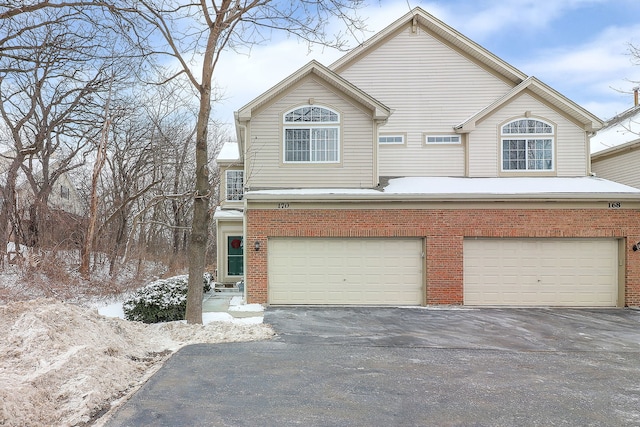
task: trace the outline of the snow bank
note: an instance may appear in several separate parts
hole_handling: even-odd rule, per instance
[[[47,299],[37,299],[0,306],[0,422],[2,426],[46,425],[69,426],[93,422],[120,399],[136,389],[167,360],[171,353],[187,344],[258,340],[270,338],[274,332],[264,324],[239,324],[227,322],[215,322],[204,325],[189,325],[179,322],[149,325],[101,316],[97,310]]]

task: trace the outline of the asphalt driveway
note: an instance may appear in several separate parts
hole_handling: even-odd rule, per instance
[[[418,308],[269,308],[264,321],[272,325],[279,335],[271,341],[187,346],[175,354],[105,425],[113,426],[471,426],[640,425],[640,311],[616,309],[606,310],[536,309],[467,309],[441,310]]]

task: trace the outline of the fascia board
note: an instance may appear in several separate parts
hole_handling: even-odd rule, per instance
[[[252,194],[248,192],[244,197],[247,202],[256,201],[267,201],[280,202],[284,200],[292,202],[349,202],[353,203],[364,202],[410,202],[429,201],[484,202],[519,201],[523,202],[536,201],[562,202],[567,201],[578,202],[582,201],[587,202],[601,201],[606,202],[623,200],[640,202],[640,194],[630,193],[540,193],[518,194],[497,194],[489,193],[485,194],[471,193],[425,194],[388,194],[384,193],[374,194],[312,194],[270,193]]]
[[[237,111],[237,120],[241,122],[245,122],[251,119],[252,111],[277,96],[288,88],[308,75],[312,74],[316,75],[336,88],[369,108],[374,112],[374,119],[379,120],[386,120],[391,113],[389,108],[329,69],[315,60],[312,60],[300,69],[292,74],[270,89]]]
[[[476,123],[497,109],[506,104],[512,99],[527,89],[559,108],[559,109],[583,124],[586,131],[592,131],[602,128],[603,122],[597,117],[537,79],[531,76],[492,103],[461,123],[454,126],[455,132],[462,133],[470,132],[475,129]]]

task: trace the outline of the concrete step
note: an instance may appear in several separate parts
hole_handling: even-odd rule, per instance
[[[212,290],[217,293],[223,293],[226,295],[230,294],[228,295],[234,294],[241,295],[241,292],[236,288],[216,287]]]

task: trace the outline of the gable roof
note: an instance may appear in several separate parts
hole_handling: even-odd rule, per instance
[[[392,112],[389,108],[337,74],[315,60],[312,60],[304,66],[258,97],[238,110],[235,114],[236,122],[243,122],[250,119],[254,110],[269,102],[309,75],[313,75],[318,77],[329,84],[367,107],[373,111],[373,118],[376,120],[386,120]]]
[[[316,76],[333,87],[359,102],[370,109],[373,113],[373,119],[382,121],[387,120],[391,113],[391,109],[375,99],[362,90],[357,87],[315,60],[313,60],[244,106],[234,113],[236,126],[236,134],[239,147],[239,152],[240,160],[243,160],[244,144],[246,129],[242,123],[251,119],[252,115],[255,110],[271,101],[308,76],[312,75]]]
[[[359,57],[375,48],[389,36],[409,24],[415,27],[420,25],[479,62],[515,84],[518,84],[528,76],[465,36],[420,8],[416,7],[384,29],[373,36],[332,64],[329,68],[335,71],[340,72]]]
[[[527,89],[546,101],[570,117],[583,125],[584,130],[592,132],[598,130],[603,126],[603,122],[597,117],[536,78],[532,76],[530,76],[501,97],[459,124],[454,126],[455,131],[459,133],[466,133],[475,129],[476,123],[497,109],[506,104]]]

